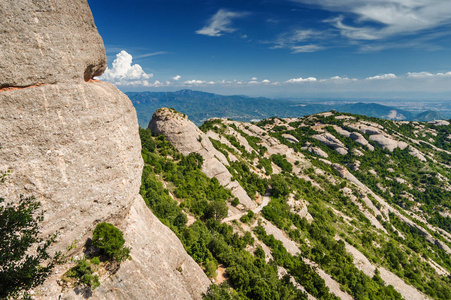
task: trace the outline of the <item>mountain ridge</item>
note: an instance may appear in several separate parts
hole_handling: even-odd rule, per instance
[[[361,114],[366,116],[398,120],[407,120],[428,121],[434,118],[444,119],[437,111],[432,118],[432,112],[427,112],[415,113],[394,107],[373,103],[364,103],[360,102],[348,104],[330,104],[305,102],[294,100],[276,100],[263,97],[252,97],[237,95],[227,96],[216,94],[186,89],[174,92],[127,92],[127,94],[136,108],[140,126],[146,127],[154,111],[162,107],[172,107],[177,110],[189,115],[191,120],[198,126],[208,119],[216,117],[221,118],[229,118],[240,121],[246,121],[259,120],[274,117],[296,117],[318,113],[333,110],[350,113]]]

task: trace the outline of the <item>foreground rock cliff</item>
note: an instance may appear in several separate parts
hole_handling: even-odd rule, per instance
[[[42,204],[45,211],[44,234],[59,232],[58,241],[53,250],[66,251],[68,246],[79,241],[69,255],[81,255],[82,246],[91,235],[96,224],[103,221],[111,222],[122,229],[133,259],[125,262],[116,274],[103,280],[92,296],[101,299],[199,299],[208,286],[208,278],[186,252],[177,237],[150,212],[139,195],[140,179],[143,166],[136,113],[129,99],[111,84],[92,80],[94,76],[101,75],[106,67],[105,51],[86,0],[78,1],[54,1],[8,0],[0,3],[0,114],[0,172],[12,171],[7,181],[0,186],[0,196],[10,201],[17,201],[21,194],[35,196]],[[83,294],[71,289],[62,290],[57,281],[71,265],[60,266],[44,285],[35,291],[35,296],[42,299],[55,298],[60,295],[64,298],[82,298]]]

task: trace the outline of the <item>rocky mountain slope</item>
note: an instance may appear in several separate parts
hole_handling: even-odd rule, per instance
[[[36,299],[85,299],[85,291],[79,287],[61,287],[61,276],[74,265],[68,258],[83,256],[84,245],[92,235],[95,225],[106,220],[122,229],[133,259],[124,262],[116,272],[102,273],[101,286],[90,295],[99,299],[199,299],[209,284],[209,280],[192,258],[188,256],[178,238],[147,209],[139,193],[143,165],[136,113],[129,99],[111,84],[92,80],[94,76],[101,75],[106,67],[105,51],[86,0],[76,1],[53,1],[9,0],[0,2],[0,129],[0,172],[10,174],[0,186],[0,196],[11,202],[18,202],[20,195],[33,196],[41,202],[44,211],[43,236],[58,232],[58,239],[51,252],[62,251],[68,262],[58,266],[50,278],[33,292]]]
[[[209,277],[228,278],[227,293],[235,293],[248,298],[258,298],[269,292],[264,289],[257,291],[242,285],[242,281],[262,280],[259,271],[226,259],[222,251],[215,246],[219,238],[229,245],[228,256],[248,256],[249,261],[263,259],[259,264],[274,261],[280,280],[285,275],[294,286],[284,283],[286,289],[297,288],[308,299],[402,299],[448,299],[451,295],[450,273],[451,269],[451,230],[449,214],[451,194],[451,124],[447,121],[437,121],[429,123],[392,121],[334,112],[318,114],[300,118],[270,118],[257,123],[246,123],[223,119],[210,119],[198,129],[186,116],[171,109],[159,109],[148,126],[155,136],[150,138],[157,145],[145,152],[145,167],[142,192],[147,202],[160,219],[171,224],[188,251],[201,266],[208,263],[200,257],[196,243],[186,240],[184,232],[197,232],[201,223],[211,231],[204,239],[206,247],[202,252],[219,265],[218,274],[210,271]],[[197,155],[203,159],[199,170],[230,191],[230,182],[236,182],[248,195],[245,199],[233,193],[220,200],[214,200],[214,195],[206,198],[205,209],[199,207],[184,190],[188,187],[176,177],[184,179],[185,165],[183,155]],[[162,183],[160,192],[168,194],[177,213],[186,215],[187,223],[175,224],[169,214],[161,212],[160,200],[149,200],[146,193],[156,190],[154,181]],[[209,207],[218,201],[227,205],[227,213],[214,217],[209,214]],[[227,228],[244,240],[245,248],[239,248],[221,228]],[[222,290],[210,293],[210,297],[226,292]],[[223,182],[224,173],[233,179]],[[300,269],[304,270],[307,277],[299,275]],[[212,220],[220,220],[222,225],[215,224]],[[244,276],[237,271],[251,274]],[[204,189],[199,185],[199,194]]]

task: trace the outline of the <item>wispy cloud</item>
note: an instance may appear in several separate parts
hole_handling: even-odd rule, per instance
[[[206,26],[196,31],[197,34],[210,36],[217,37],[221,36],[225,33],[230,33],[236,31],[236,29],[232,27],[232,20],[238,18],[243,18],[249,14],[245,12],[235,12],[224,9],[220,9],[213,17],[211,17]]]
[[[147,53],[133,57],[136,59],[144,58],[158,55],[167,54],[167,52],[165,51],[160,51],[156,52]]]
[[[308,44],[310,45],[295,46],[291,47],[292,51],[292,53],[302,53],[315,52],[321,50],[323,50],[325,47],[313,44]]]
[[[431,40],[435,34],[430,32],[432,29],[445,28],[445,35],[450,33],[449,27],[451,24],[451,1],[447,0],[373,0],[369,1],[355,0],[290,0],[294,2],[311,5],[337,14],[336,17],[324,21],[328,23],[344,37],[352,41],[359,41],[365,44],[369,42],[379,42],[391,40],[393,44],[363,46],[370,50],[376,51],[384,49],[388,47],[393,48],[396,44],[396,39],[409,36],[413,39],[420,39],[426,36],[432,35]],[[421,41],[419,41],[416,46],[421,45]]]
[[[265,43],[273,44],[272,49],[290,49],[292,53],[301,53],[314,52],[322,50],[327,48],[317,43],[327,38],[330,34],[326,32],[321,31],[312,29],[293,29],[286,32],[279,34],[276,39],[272,42],[267,42]]]
[[[294,2],[329,11],[336,16],[323,20],[323,24],[330,24],[329,29],[345,39],[340,42],[356,46],[363,52],[374,52],[394,48],[415,48],[427,50],[437,50],[442,48],[437,43],[439,38],[451,34],[451,1],[447,0],[338,0],[290,0]],[[326,41],[323,45],[329,47],[330,43]]]

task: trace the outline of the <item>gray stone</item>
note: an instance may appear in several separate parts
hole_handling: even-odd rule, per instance
[[[34,85],[40,83],[53,83],[66,81],[75,82],[82,82],[102,74],[106,67],[106,57],[102,39],[98,33],[87,1],[49,0],[34,1],[30,0],[1,0],[0,5],[0,87],[22,87]]]
[[[377,143],[381,148],[389,150],[391,152],[393,152],[395,148],[405,149],[408,145],[407,143],[400,141],[394,140],[394,139],[383,134],[378,134],[374,135],[371,135],[369,139]]]
[[[316,139],[322,143],[338,152],[339,154],[343,155],[347,155],[348,151],[344,145],[341,141],[331,134],[327,132],[320,134],[312,136],[312,137]]]

